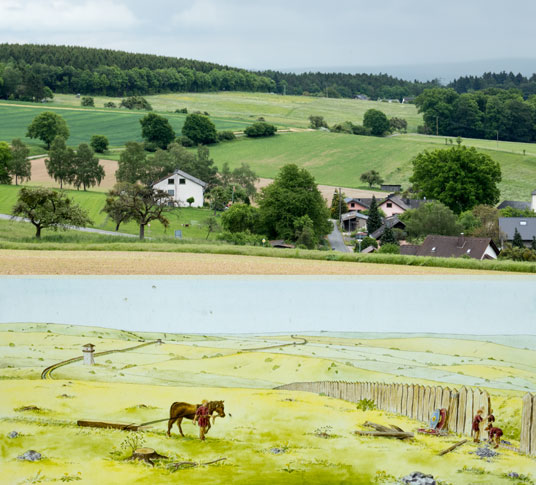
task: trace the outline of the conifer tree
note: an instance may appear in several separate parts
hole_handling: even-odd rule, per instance
[[[516,227],[512,243],[512,246],[522,248],[524,248],[524,244],[521,236]]]
[[[393,231],[391,227],[386,227],[380,239],[382,246],[386,244],[394,244],[398,246],[399,244],[398,240],[396,238]]]
[[[371,204],[369,208],[367,224],[367,230],[369,234],[373,233],[375,231],[382,225],[382,220],[378,208],[377,202],[375,196],[373,196]]]

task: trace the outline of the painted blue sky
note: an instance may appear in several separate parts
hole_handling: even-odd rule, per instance
[[[187,333],[239,333],[313,331],[392,332],[426,332],[480,334],[536,334],[535,324],[536,306],[536,280],[532,277],[507,277],[503,275],[496,277],[238,277],[7,277],[0,279],[0,323],[15,322],[44,322],[89,325],[144,331],[157,331]]]
[[[378,3],[367,0],[339,0],[332,2],[313,0],[272,0],[268,2],[243,0],[113,0],[0,0],[0,42],[63,44],[99,47],[191,58],[254,69],[290,69],[348,66],[375,66],[474,61],[485,59],[534,58],[536,2],[529,0],[451,0],[442,2],[426,0],[384,0]]]

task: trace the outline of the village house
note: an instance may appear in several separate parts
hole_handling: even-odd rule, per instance
[[[387,218],[394,215],[403,213],[410,209],[415,209],[427,201],[425,200],[404,198],[394,193],[388,195],[385,199],[377,199],[378,208],[382,210]],[[361,212],[369,209],[373,198],[350,198],[348,197],[344,199],[349,211],[356,211]]]
[[[450,236],[428,235],[421,245],[404,245],[400,246],[400,254],[406,255],[425,256],[452,258],[468,257],[479,260],[488,259],[497,259],[500,251],[491,238],[487,238],[465,237],[463,233],[458,236]]]
[[[204,201],[204,194],[207,184],[199,179],[187,173],[177,169],[171,174],[165,177],[153,184],[153,188],[165,191],[172,197],[179,207],[183,207],[190,206],[188,199],[193,197],[192,207],[203,207]]]
[[[370,237],[377,239],[381,238],[386,229],[387,228],[404,230],[406,226],[404,222],[399,219],[397,215],[393,215],[395,216],[388,217],[384,219],[383,223],[377,230],[370,234]]]
[[[507,200],[503,201],[498,205],[497,209],[504,209],[508,207],[519,210],[525,210],[529,209],[536,213],[536,189],[531,194],[531,202],[521,201],[515,201]]]
[[[536,237],[536,218],[528,217],[510,217],[512,218],[499,217],[499,228],[501,240],[501,246],[508,242],[509,244],[513,241],[516,229],[519,233],[525,246],[530,246],[534,237]]]

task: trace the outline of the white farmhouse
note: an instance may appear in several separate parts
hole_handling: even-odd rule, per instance
[[[180,207],[190,206],[187,200],[191,197],[193,197],[194,201],[191,205],[194,207],[202,207],[204,202],[204,191],[207,185],[206,183],[192,176],[187,173],[177,169],[173,173],[160,180],[153,185],[153,189],[159,189],[164,191],[171,195]]]

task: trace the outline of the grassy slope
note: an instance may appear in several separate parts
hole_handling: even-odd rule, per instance
[[[153,467],[121,462],[129,453],[119,447],[130,433],[113,430],[82,430],[73,425],[77,419],[96,419],[138,423],[166,417],[171,401],[197,402],[202,399],[224,399],[228,417],[217,421],[205,444],[195,439],[195,430],[189,422],[182,423],[187,438],[165,438],[166,423],[160,423],[143,433],[144,444],[177,461],[207,461],[224,456],[229,459],[222,465],[176,472],[187,483],[263,483],[267,481],[293,483],[341,483],[346,481],[370,483],[378,471],[398,477],[419,469],[451,483],[510,483],[501,476],[513,470],[519,473],[533,473],[533,461],[502,448],[500,457],[488,462],[471,455],[475,445],[469,444],[444,457],[436,457],[437,453],[460,439],[455,436],[437,438],[420,435],[408,442],[354,436],[350,433],[366,420],[414,430],[423,424],[406,418],[379,411],[358,412],[351,403],[306,393],[262,390],[280,382],[327,379],[353,380],[358,379],[391,381],[396,375],[378,371],[373,372],[344,364],[348,356],[340,356],[342,341],[325,334],[321,341],[303,346],[247,353],[243,349],[287,341],[287,336],[220,336],[143,334],[103,328],[37,324],[5,324],[0,327],[0,387],[4,399],[0,400],[0,459],[3,470],[2,477],[14,483],[36,476],[38,470],[50,480],[64,475],[81,477],[80,483],[118,483],[136,478],[136,483],[176,483],[177,476],[166,469],[166,462]],[[92,369],[76,364],[55,371],[55,380],[33,382],[46,365],[80,353],[80,346],[90,340],[101,350],[130,346],[141,337],[166,339],[165,345],[147,347],[133,353],[114,354],[100,358]],[[490,389],[495,412],[510,441],[519,431],[520,392]],[[413,355],[426,354],[420,347],[419,335],[401,339],[347,339],[348,345],[359,341],[379,350],[375,365],[380,369],[386,352],[393,353],[392,344],[418,349]],[[435,339],[428,339],[427,348],[444,347],[446,354],[457,348],[463,358],[473,357],[472,345],[479,346],[478,337],[468,337],[466,346],[437,335]],[[28,449],[35,449],[44,454],[44,460],[37,464],[17,462],[14,458]],[[315,429],[330,425],[333,438],[324,439],[314,436]],[[37,405],[41,412],[16,411],[20,406]],[[285,447],[285,453],[276,456],[268,451],[274,447]],[[15,429],[23,434],[11,441],[5,435]],[[479,468],[482,473],[458,472],[464,467]],[[489,366],[482,363],[479,375],[489,375]],[[427,380],[402,378],[403,382],[431,383]],[[515,358],[517,349],[510,349],[509,358]],[[347,453],[357,446],[360,453]],[[327,359],[320,352],[332,352]]]
[[[201,223],[213,214],[211,210],[196,208],[189,208],[174,209],[169,215],[170,226],[167,230],[160,222],[152,222],[150,228],[146,228],[146,237],[157,237],[164,236],[173,238],[175,229],[183,230],[183,238],[194,238],[205,239],[207,233]],[[106,214],[101,212],[105,202],[105,194],[100,192],[68,190],[68,194],[82,207],[88,212],[95,228],[114,231],[116,226],[112,221],[108,220]],[[0,185],[0,213],[10,214],[16,200],[19,187],[13,186]],[[21,224],[11,224],[9,229],[4,225],[10,221],[0,221],[0,232],[4,232],[4,236],[11,240],[32,236],[32,229]],[[139,227],[133,221],[120,226],[120,232],[135,234],[139,234]],[[86,240],[91,240],[91,236],[86,236]]]
[[[347,99],[322,98],[303,96],[284,96],[260,93],[219,92],[217,93],[177,93],[146,96],[154,110],[164,113],[174,113],[175,109],[187,108],[189,112],[197,111],[208,112],[213,117],[250,123],[262,116],[268,121],[281,126],[298,127],[304,128],[309,126],[308,116],[313,115],[324,116],[329,125],[348,120],[361,124],[365,112],[372,108],[381,110],[389,117],[401,117],[408,121],[409,132],[416,132],[417,126],[422,124],[422,118],[414,105],[404,104],[392,104],[373,101],[360,101]],[[67,107],[80,107],[80,100],[73,95],[57,94],[50,106]],[[120,98],[95,97],[96,108],[101,109],[106,101],[120,102]]]
[[[38,140],[25,138],[27,127],[40,112],[47,111],[52,111],[62,116],[66,121],[70,130],[69,145],[76,146],[81,143],[88,143],[93,134],[102,134],[107,136],[111,147],[123,146],[127,141],[142,141],[139,120],[148,112],[113,109],[71,108],[66,109],[53,106],[32,105],[12,106],[0,101],[0,139],[7,141],[20,137],[26,143],[34,147],[34,151],[43,153],[43,149],[39,150],[38,146],[43,144]],[[213,122],[219,130],[242,130],[247,124],[242,122],[212,117]],[[182,114],[168,113],[166,115],[175,131],[179,134],[185,119],[186,115]]]
[[[261,140],[241,139],[235,142],[211,147],[211,155],[220,168],[226,161],[232,168],[248,162],[260,177],[273,178],[281,167],[288,163],[295,163],[308,169],[315,177],[318,183],[337,186],[365,188],[359,178],[363,172],[373,169],[378,170],[388,183],[399,183],[406,187],[412,172],[411,159],[422,151],[445,148],[444,138],[429,137],[413,135],[403,135],[385,138],[378,138],[319,132],[306,132],[302,133],[284,134],[275,137]],[[501,164],[503,179],[500,185],[501,199],[528,200],[535,186],[536,162],[536,144],[503,143],[499,145],[500,149],[496,150],[493,141],[464,139],[464,144],[477,147],[481,151],[489,155]],[[527,155],[521,154],[524,148]]]

